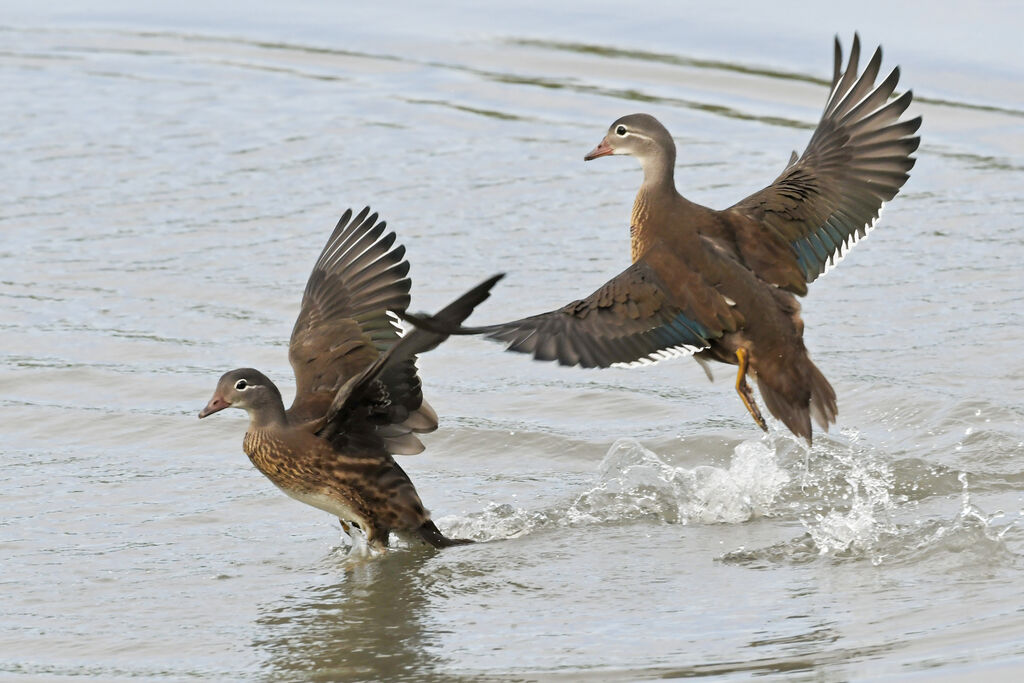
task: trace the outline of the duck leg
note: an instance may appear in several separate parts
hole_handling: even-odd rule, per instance
[[[749,353],[746,349],[741,347],[736,350],[736,355],[738,362],[738,370],[736,382],[736,390],[748,411],[750,413],[757,425],[767,432],[768,428],[766,423],[755,401],[753,393],[746,380],[746,375],[749,363]]]

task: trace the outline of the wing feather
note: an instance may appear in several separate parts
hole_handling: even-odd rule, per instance
[[[894,197],[907,180],[916,160],[911,156],[921,142],[915,134],[921,125],[920,117],[900,120],[913,98],[909,91],[890,101],[901,77],[897,66],[876,86],[882,59],[881,49],[876,49],[862,73],[857,74],[860,51],[860,37],[855,35],[846,67],[842,67],[842,48],[836,38],[833,84],[820,121],[804,153],[789,165],[771,185],[737,203],[730,210],[767,228],[758,232],[748,230],[736,233],[736,244],[744,260],[764,279],[796,293],[806,293],[806,285],[780,271],[777,262],[770,271],[771,260],[757,257],[765,249],[764,240],[776,240],[792,249],[803,283],[810,283],[833,266],[840,256],[868,232],[880,214],[882,205]]]
[[[364,436],[370,434],[382,441],[382,445],[392,453],[411,454],[423,449],[413,433],[435,430],[438,417],[425,402],[413,411],[395,399],[403,394],[402,381],[414,381],[418,392],[419,383],[414,364],[416,355],[431,350],[445,340],[450,333],[460,330],[460,325],[480,303],[489,297],[490,290],[503,275],[497,275],[468,291],[433,317],[421,318],[417,324],[425,327],[414,329],[344,382],[333,394],[324,416],[324,424],[318,433],[333,442],[336,447],[344,449],[353,435]],[[408,316],[410,320],[416,320],[417,316]]]
[[[397,315],[406,311],[410,298],[409,264],[394,232],[386,232],[387,224],[367,207],[353,217],[351,209],[345,212],[321,253],[308,280],[299,314],[291,337],[289,356],[296,378],[296,397],[288,413],[291,421],[316,423],[324,419],[339,388],[362,372],[401,339]],[[361,439],[360,443],[377,443],[393,453],[419,452],[423,447],[412,433],[430,432],[437,427],[436,413],[424,402],[414,359],[410,358],[394,367],[381,386],[391,405],[387,418],[353,430],[353,438]]]
[[[670,357],[690,354],[706,347],[724,331],[713,306],[685,310],[672,303],[673,298],[649,264],[639,260],[588,297],[550,312],[514,321],[473,329],[489,338],[506,343],[507,350],[531,354],[535,359],[556,361],[563,365],[578,365],[589,368],[654,362]]]

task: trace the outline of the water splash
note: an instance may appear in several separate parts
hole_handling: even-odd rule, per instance
[[[568,503],[539,511],[530,511],[508,505],[493,505],[482,512],[462,517],[446,517],[437,521],[451,533],[480,540],[519,537],[541,528],[608,523],[649,518],[669,523],[688,524],[738,523],[771,513],[776,499],[791,480],[790,475],[777,464],[774,450],[762,441],[746,441],[737,446],[728,468],[705,466],[688,468],[671,465],[661,456],[631,439],[620,439],[613,444],[599,465],[597,482]]]
[[[950,564],[978,567],[1013,566],[1022,560],[1007,547],[1004,537],[1017,521],[1000,526],[994,523],[1005,515],[1000,511],[988,515],[971,501],[967,473],[961,472],[958,476],[962,489],[959,509],[951,520],[914,520],[908,523],[896,523],[896,514],[914,510],[914,505],[906,506],[904,499],[891,493],[892,470],[878,459],[851,466],[847,473],[851,503],[842,509],[833,509],[803,520],[807,533],[792,540],[755,550],[739,549],[721,556],[722,561],[757,566],[782,563],[805,563],[822,559],[837,560],[867,560],[876,566],[927,563],[938,570],[948,570]]]
[[[807,531],[799,537],[763,548],[749,550],[741,548],[720,557],[721,561],[763,566],[821,561],[868,561],[875,565],[898,564],[958,554],[961,561],[1000,564],[1017,562],[1002,538],[1013,523],[998,528],[994,523],[1003,513],[988,515],[971,502],[966,473],[958,474],[962,489],[959,510],[952,519],[916,520],[920,503],[899,492],[895,463],[880,452],[862,444],[856,431],[844,431],[842,441],[821,438],[809,452],[803,444],[779,435],[738,444],[727,467],[680,467],[631,439],[616,440],[600,463],[596,481],[563,504],[534,511],[496,503],[481,512],[437,520],[448,533],[480,540],[517,538],[544,529],[645,520],[674,524],[736,524],[766,516],[794,516]]]
[[[729,467],[698,466],[691,469],[672,466],[656,453],[629,439],[622,439],[614,443],[600,465],[598,485],[578,496],[566,513],[571,523],[603,522],[652,516],[670,523],[740,523],[768,513],[774,501],[791,477],[776,464],[774,451],[760,441],[743,442],[736,448]]]
[[[365,533],[358,529],[353,527],[347,529],[343,527],[339,536],[339,544],[333,549],[331,554],[348,561],[359,562],[373,559],[382,555],[383,551],[372,548],[368,543]],[[399,547],[408,546],[407,542],[397,534],[393,536]]]
[[[905,498],[892,493],[894,475],[891,466],[878,455],[854,447],[834,454],[828,467],[823,468],[819,485],[825,493],[815,512],[800,519],[820,555],[851,555],[865,552],[878,545],[881,540],[898,532],[893,516]]]

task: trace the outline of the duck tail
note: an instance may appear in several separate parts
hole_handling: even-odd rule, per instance
[[[814,363],[808,357],[808,361],[811,388],[810,409],[812,417],[823,430],[827,432],[830,424],[835,423],[838,412],[835,390]]]
[[[805,354],[798,364],[800,368],[784,373],[759,373],[757,377],[758,387],[767,408],[773,416],[782,421],[791,432],[807,441],[810,446],[812,442],[812,432],[811,417],[827,433],[830,424],[834,423],[838,412],[835,391],[821,372]]]
[[[450,538],[445,536],[436,526],[433,521],[428,519],[417,530],[421,538],[435,548],[443,548],[447,547],[475,543],[470,539]]]

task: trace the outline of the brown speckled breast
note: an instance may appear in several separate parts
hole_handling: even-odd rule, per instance
[[[243,448],[255,467],[276,485],[285,490],[305,491],[314,490],[316,481],[321,478],[314,458],[304,457],[304,453],[293,453],[291,448],[265,430],[256,429],[246,432],[243,442]]]
[[[635,263],[648,248],[647,232],[645,228],[650,220],[650,206],[647,193],[642,189],[636,196],[631,214],[630,238],[631,260]]]
[[[253,429],[245,434],[243,448],[256,468],[290,496],[354,522],[358,522],[371,539],[385,539],[389,530],[415,530],[429,519],[429,513],[425,510],[411,481],[388,453],[369,453],[350,455],[336,451],[325,441],[309,433],[290,432],[284,440],[272,430]]]

